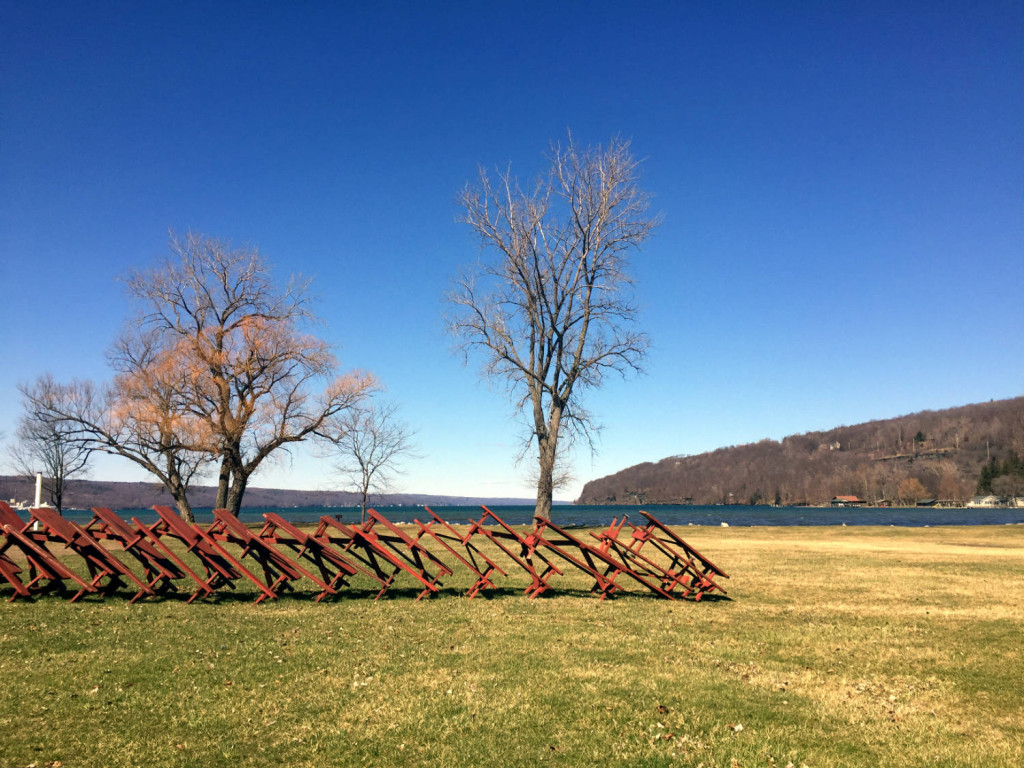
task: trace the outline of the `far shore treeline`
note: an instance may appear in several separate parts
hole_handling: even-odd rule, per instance
[[[963,505],[974,496],[992,494],[1003,497],[1024,496],[1024,397],[936,411],[926,411],[895,418],[720,449],[695,456],[671,457],[655,463],[640,464],[586,484],[577,504],[736,504],[827,505],[836,496],[853,495],[870,504],[885,502],[909,507],[927,499]],[[156,483],[76,479],[67,483],[67,507],[85,509],[98,505],[121,509],[143,509],[159,503],[172,503],[169,494]],[[252,487],[246,497],[246,507],[270,508],[359,506],[359,494],[345,491],[289,490]],[[532,500],[519,498],[484,498],[421,494],[412,489],[410,493],[385,494],[374,502],[387,505],[525,505]],[[0,500],[32,501],[34,481],[26,476],[0,476]],[[213,507],[217,488],[197,485],[192,488],[196,507]]]
[[[153,482],[126,482],[77,479],[67,481],[65,493],[65,509],[88,509],[98,506],[124,510],[150,509],[154,504],[173,505],[173,498],[162,486]],[[360,493],[338,490],[299,490],[252,487],[247,490],[243,507],[266,509],[360,507]],[[399,505],[408,506],[423,504],[439,507],[455,505],[519,505],[533,503],[529,498],[492,498],[404,493],[391,493],[373,497],[374,505]],[[0,499],[31,503],[34,493],[34,479],[20,476],[0,476]],[[196,509],[210,509],[216,506],[217,487],[194,485],[189,492]]]
[[[1024,497],[1024,398],[1017,398],[914,414],[750,444],[723,448],[695,456],[678,456],[636,465],[586,484],[578,502],[585,504],[744,504],[821,505],[840,495],[856,496],[868,504],[887,503],[912,506],[926,499],[961,505],[978,495],[994,494],[1001,497]]]

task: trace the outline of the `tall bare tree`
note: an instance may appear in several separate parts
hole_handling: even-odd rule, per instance
[[[557,459],[566,442],[583,437],[593,446],[594,419],[580,401],[583,391],[601,384],[607,374],[639,371],[650,341],[633,327],[636,313],[628,258],[650,235],[661,219],[649,213],[650,196],[639,187],[639,162],[631,155],[629,142],[614,138],[606,147],[579,148],[570,137],[566,146],[553,145],[548,172],[525,191],[508,169],[493,178],[481,168],[478,186],[467,186],[460,196],[465,221],[492,258],[461,274],[448,297],[453,307],[449,328],[467,353],[475,349],[483,354],[485,375],[504,380],[518,409],[526,414],[530,432],[523,452],[536,445],[538,467],[536,515],[550,517]]]
[[[219,466],[217,505],[237,513],[250,478],[273,452],[321,433],[325,421],[360,402],[375,383],[370,375],[358,372],[336,376],[337,363],[327,342],[303,330],[316,320],[309,307],[308,283],[292,281],[282,288],[273,281],[268,264],[255,247],[234,248],[216,239],[190,233],[184,238],[171,237],[169,256],[151,270],[128,274],[127,285],[140,310],[127,336],[115,347],[114,360],[122,378],[146,377],[146,369],[132,356],[124,353],[141,335],[155,340],[155,347],[172,370],[187,415],[203,426],[195,434],[198,446],[216,455]],[[317,394],[313,390],[320,381],[326,384]]]
[[[15,441],[9,450],[14,470],[19,474],[32,478],[38,471],[43,477],[42,487],[58,513],[62,513],[65,482],[73,478],[86,474],[93,447],[77,438],[75,424],[55,415],[53,405],[64,397],[66,390],[56,383],[51,374],[44,374],[31,384],[19,385],[24,410],[15,433]]]
[[[397,471],[397,461],[402,457],[412,455],[412,436],[406,424],[397,419],[397,407],[392,404],[379,405],[369,403],[348,410],[329,427],[333,452],[338,458],[336,468],[352,489],[360,495],[363,522],[369,500],[372,495],[384,494],[391,490]]]

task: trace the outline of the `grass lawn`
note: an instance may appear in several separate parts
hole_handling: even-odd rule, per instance
[[[175,598],[128,605],[126,596],[69,603],[59,597],[0,604],[0,766],[339,766],[344,765],[591,766],[1021,766],[1024,762],[1024,533],[1019,526],[927,528],[684,528],[680,534],[730,574],[728,599],[673,603],[633,591],[602,603],[586,592],[588,580],[570,574],[552,579],[553,591],[532,602],[521,595],[525,577],[499,581],[500,591],[470,601],[460,596],[470,579],[450,578],[440,598],[417,602],[411,578],[375,604],[368,588],[344,591],[336,601],[313,604],[314,589],[255,607],[248,593],[187,605]]]

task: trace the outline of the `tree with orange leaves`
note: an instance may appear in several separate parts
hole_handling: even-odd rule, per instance
[[[213,458],[207,451],[208,443],[200,438],[202,428],[186,413],[176,380],[154,358],[154,350],[141,337],[131,350],[145,374],[136,376],[117,375],[111,384],[101,388],[88,381],[56,382],[49,374],[39,377],[33,386],[22,388],[28,415],[58,426],[66,442],[84,451],[97,451],[129,459],[156,477],[172,496],[180,514],[191,522],[194,518],[188,496],[190,481],[200,476]]]
[[[121,376],[130,379],[150,375],[125,351],[142,333],[155,338],[169,377],[178,380],[183,418],[193,423],[196,447],[216,457],[219,466],[217,505],[237,514],[250,478],[273,452],[322,433],[329,419],[361,402],[376,387],[373,377],[360,371],[337,376],[337,363],[327,342],[304,330],[316,319],[309,308],[308,282],[292,281],[282,289],[273,281],[267,263],[255,247],[233,248],[219,240],[190,233],[183,238],[171,237],[169,256],[151,270],[129,273],[126,283],[139,308],[136,322],[115,348],[113,359]],[[316,394],[314,388],[318,381],[326,385]]]
[[[282,289],[272,280],[267,263],[255,247],[234,248],[218,240],[190,233],[181,239],[171,236],[169,255],[151,269],[128,273],[126,283],[138,310],[108,355],[117,375],[100,402],[89,385],[89,398],[66,399],[54,415],[76,425],[77,438],[101,450],[128,458],[154,474],[173,496],[184,517],[193,519],[187,495],[189,482],[212,464],[218,469],[217,506],[238,513],[250,478],[272,453],[309,438],[326,436],[328,422],[364,400],[377,386],[372,376],[359,371],[337,376],[337,364],[328,343],[305,330],[316,319],[309,308],[308,283],[292,281]]]
[[[901,502],[910,505],[915,505],[919,501],[928,496],[928,492],[919,479],[912,477],[906,477],[900,483],[898,487],[898,495]]]

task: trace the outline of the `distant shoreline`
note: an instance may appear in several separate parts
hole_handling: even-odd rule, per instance
[[[667,525],[681,527],[862,527],[866,526],[902,528],[1024,524],[1024,508],[986,508],[880,507],[869,508],[710,506],[650,505],[645,509]],[[637,506],[583,505],[560,505],[552,510],[552,519],[560,525],[601,529],[611,524],[613,519],[643,522]],[[238,517],[246,524],[262,524],[264,511],[274,511],[295,524],[317,523],[322,516],[337,516],[346,521],[359,521],[360,507],[349,505],[329,507],[318,506],[293,508],[247,506],[242,509]],[[434,505],[430,508],[453,525],[463,525],[480,518],[480,506],[471,504],[451,505]],[[534,504],[488,505],[509,525],[528,526],[533,524]],[[395,524],[410,524],[426,516],[421,506],[395,506],[373,505]],[[121,514],[155,522],[155,513],[146,508],[121,509]],[[197,522],[212,523],[211,507],[194,507]],[[88,522],[92,512],[69,510],[65,516],[77,522]]]

